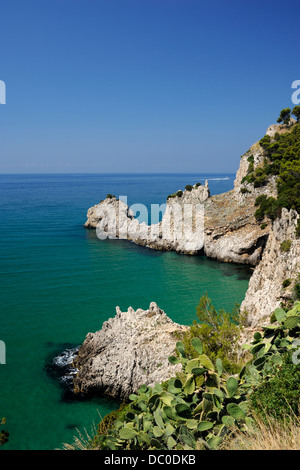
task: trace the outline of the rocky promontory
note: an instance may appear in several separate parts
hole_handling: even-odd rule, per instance
[[[109,197],[89,209],[87,215],[86,228],[95,228],[100,239],[111,238],[118,238],[130,240],[139,245],[156,250],[173,251],[183,254],[193,255],[202,254],[221,261],[255,265],[259,262],[270,227],[268,223],[263,230],[254,217],[255,210],[254,203],[257,196],[257,190],[250,196],[242,197],[237,188],[222,194],[211,196],[207,182],[202,186],[193,186],[191,190],[179,191],[167,199],[164,215],[160,223],[148,225],[143,222],[139,223],[130,209],[123,201],[113,197]]]
[[[87,219],[85,223],[85,228],[95,228],[99,239],[112,238],[117,238],[130,240],[139,245],[158,250],[173,251],[184,254],[194,255],[203,249],[204,241],[204,203],[210,196],[208,184],[206,180],[205,185],[195,185],[183,191],[178,191],[174,195],[170,195],[167,200],[164,213],[161,221],[147,226],[145,222],[140,223],[134,216],[133,212],[122,200],[110,195],[104,200],[89,209],[87,213]]]
[[[136,392],[142,384],[153,386],[175,375],[180,366],[169,364],[168,357],[173,354],[177,340],[175,333],[185,331],[188,327],[175,323],[153,301],[147,310],[129,308],[127,312],[122,312],[117,306],[116,316],[103,323],[102,329],[94,333],[88,333],[83,344],[79,347],[78,355],[74,361],[74,365],[78,370],[74,382],[74,393],[93,394],[103,394],[121,399],[127,398],[131,393]]]

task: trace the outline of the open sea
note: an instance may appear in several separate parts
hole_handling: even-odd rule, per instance
[[[78,174],[54,175],[0,175],[0,259],[1,263],[0,304],[0,338],[6,345],[6,364],[0,364],[0,417],[5,416],[7,421],[3,428],[9,431],[9,442],[3,446],[2,450],[36,450],[61,449],[64,443],[71,443],[78,432],[92,434],[101,417],[119,406],[117,402],[104,398],[85,400],[73,400],[64,393],[64,388],[50,367],[52,360],[64,350],[78,346],[83,342],[87,333],[101,329],[103,322],[115,315],[116,306],[126,311],[129,306],[146,309],[153,300],[176,322],[189,324],[196,318],[195,309],[202,295],[207,292],[215,307],[229,310],[242,301],[246,292],[251,271],[245,266],[217,262],[202,256],[191,257],[169,252],[152,251],[124,240],[98,240],[95,231],[83,228],[88,208],[105,198],[107,193],[128,197],[128,204],[141,203],[147,205],[165,203],[168,195],[191,184],[208,180],[211,194],[218,194],[233,189],[234,174]]]

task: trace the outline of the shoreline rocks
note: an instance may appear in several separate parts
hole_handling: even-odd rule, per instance
[[[168,362],[168,357],[174,354],[175,346],[177,341],[176,332],[186,331],[188,327],[175,323],[153,301],[147,310],[129,308],[127,312],[122,312],[117,306],[116,316],[103,323],[102,329],[94,333],[88,333],[83,343],[78,350],[78,355],[74,361],[74,367],[79,370],[73,380],[75,393],[87,395],[92,394],[101,394],[120,399],[126,399],[132,393],[136,392],[142,384],[154,386],[156,382],[162,382],[175,375],[180,369],[180,365],[173,365]]]

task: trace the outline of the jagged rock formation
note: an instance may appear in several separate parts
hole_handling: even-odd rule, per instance
[[[203,248],[204,240],[204,203],[210,196],[207,180],[205,185],[195,186],[190,190],[185,190],[169,197],[166,205],[166,209],[161,222],[149,226],[143,222],[141,223],[135,218],[132,212],[124,202],[113,197],[107,198],[103,201],[89,209],[87,215],[86,228],[96,228],[98,237],[101,239],[108,238],[119,238],[131,240],[140,245],[157,250],[173,250],[179,253],[195,255]]]
[[[175,375],[179,365],[173,365],[168,362],[168,357],[173,354],[177,340],[175,335],[176,331],[185,331],[188,327],[176,324],[153,301],[147,310],[139,309],[135,311],[130,307],[127,312],[122,312],[117,306],[116,316],[103,323],[102,329],[94,333],[88,333],[85,340],[79,349],[77,357],[74,362],[74,366],[79,370],[74,380],[74,392],[86,394],[91,393],[105,394],[117,398],[123,399],[128,397],[130,393],[136,392],[142,384],[154,386],[156,382],[160,383]]]
[[[205,202],[205,228],[204,253],[209,257],[217,259],[221,261],[247,264],[255,266],[259,263],[271,228],[271,225],[269,221],[262,227],[255,217],[255,201],[257,197],[263,194],[275,197],[277,196],[276,182],[275,177],[270,176],[266,185],[256,188],[253,183],[249,183],[245,178],[249,172],[251,161],[254,169],[258,168],[263,165],[264,159],[263,150],[257,141],[241,158],[239,166],[234,183],[234,189],[226,193],[213,196]],[[280,126],[276,125],[276,129]]]
[[[284,209],[282,209],[282,216],[274,221],[261,261],[254,271],[250,279],[248,289],[244,300],[241,305],[241,311],[246,310],[248,314],[247,317],[250,326],[261,325],[265,319],[268,321],[270,315],[281,303],[291,299],[293,295],[293,288],[300,269],[300,240],[295,237],[295,230],[299,216],[296,211]],[[288,279],[291,283],[285,288],[283,282]]]

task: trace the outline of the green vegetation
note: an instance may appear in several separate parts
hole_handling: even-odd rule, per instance
[[[275,135],[273,140],[267,135],[260,140],[260,144],[264,151],[265,158],[264,165],[251,173],[251,182],[253,182],[255,187],[259,187],[267,182],[269,177],[273,175],[277,177],[277,185],[278,197],[277,199],[265,196],[257,198],[256,203],[261,208],[256,213],[257,218],[260,219],[266,216],[273,219],[280,215],[282,208],[293,209],[300,213],[300,125],[296,124],[291,131]]]
[[[290,240],[285,240],[281,243],[280,248],[281,252],[288,252],[290,250],[292,243],[292,241]]]
[[[115,195],[109,194],[107,194],[106,198],[110,199],[115,198]]]
[[[177,192],[172,194],[168,195],[167,200],[171,198],[180,197],[182,197],[183,193],[183,191],[179,190]]]
[[[296,365],[292,362],[292,355],[290,352],[282,355],[282,362],[275,372],[272,378],[258,386],[251,396],[251,406],[255,414],[259,414],[266,422],[271,417],[275,418],[278,421],[286,421],[291,418],[291,416],[299,414],[300,392],[299,388],[300,378],[300,367]]]
[[[266,134],[259,142],[264,151],[264,161],[254,169],[254,159],[252,154],[248,158],[249,164],[247,174],[242,180],[242,183],[252,183],[255,189],[266,185],[272,176],[276,176],[276,181],[278,198],[268,197],[265,195],[259,196],[256,200],[256,205],[258,208],[255,214],[258,221],[267,217],[273,220],[280,216],[282,208],[293,209],[300,213],[300,110],[300,106],[295,106],[293,110],[286,108],[281,111],[278,122],[282,122],[286,129],[281,133],[277,132],[273,138]],[[291,113],[298,119],[296,124],[290,124]],[[297,237],[300,237],[300,222],[299,220],[296,232]],[[241,188],[242,193],[248,192],[249,188]]]
[[[300,238],[300,219],[299,217],[296,228],[296,233],[295,233],[297,238]]]
[[[188,331],[177,337],[184,345],[184,347],[191,358],[195,353],[192,343],[193,338],[199,338],[203,344],[203,352],[209,356],[210,360],[214,361],[219,358],[223,361],[223,366],[227,372],[236,373],[240,368],[238,361],[238,342],[240,338],[241,326],[244,322],[237,305],[230,314],[221,309],[218,312],[212,304],[211,299],[205,294],[200,300],[199,304],[196,309],[196,313],[198,321],[195,320]]]
[[[294,285],[294,297],[296,300],[300,300],[300,275],[298,275]]]
[[[157,384],[152,388],[143,384],[136,394],[129,396],[130,403],[124,406],[111,418],[106,418],[102,430],[92,443],[91,447],[110,450],[127,449],[149,450],[153,449],[164,450],[216,449],[233,434],[240,431],[247,432],[253,427],[254,421],[253,416],[266,418],[268,412],[278,419],[286,419],[288,415],[299,415],[300,392],[299,388],[300,366],[295,363],[291,359],[295,353],[295,339],[299,338],[300,328],[300,302],[296,302],[289,312],[278,307],[271,317],[269,326],[263,328],[262,332],[256,332],[251,345],[245,345],[245,349],[251,357],[240,369],[238,374],[229,374],[225,369],[222,361],[219,356],[213,361],[205,352],[205,346],[199,337],[193,336],[187,346],[179,340],[176,346],[176,355],[169,357],[170,364],[182,364],[182,373],[162,384]],[[200,315],[211,319],[210,327],[220,328],[224,321],[205,295],[201,302]]]
[[[292,282],[291,279],[287,278],[289,279],[286,279],[283,281],[282,286],[284,288],[286,288],[291,285]]]
[[[295,106],[291,112],[291,109],[289,108],[282,109],[279,117],[277,120],[278,123],[282,123],[287,126],[290,125],[291,114],[295,116],[298,123],[300,119],[300,106]]]
[[[290,108],[286,108],[282,110],[278,119],[277,120],[278,123],[282,123],[281,122],[286,125],[289,125],[291,116],[291,110]]]
[[[240,190],[240,191],[242,194],[251,193],[251,191],[244,187],[243,186]]]
[[[265,216],[269,217],[271,220],[275,220],[281,213],[281,209],[282,208],[278,207],[278,203],[277,200],[273,197],[268,197],[265,195],[261,195],[257,197],[255,202],[255,206],[259,206],[255,213],[255,216],[258,221],[263,220]]]
[[[179,190],[175,193],[171,194],[167,196],[167,200],[171,198],[180,197],[182,197],[183,193],[183,191],[181,190]]]
[[[298,105],[297,107],[296,105],[293,109],[292,113],[296,118],[297,122],[299,122],[300,120],[300,106]]]
[[[175,193],[171,194],[167,196],[167,200],[173,198],[178,197],[182,197],[183,193],[183,191],[181,190],[179,190]],[[188,191],[192,191],[193,187],[199,188],[197,187],[201,186],[201,183],[198,182],[193,186],[189,184],[185,186],[185,190]]]

